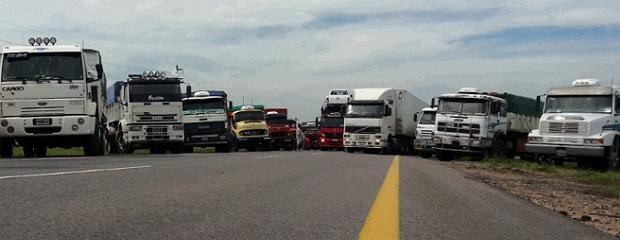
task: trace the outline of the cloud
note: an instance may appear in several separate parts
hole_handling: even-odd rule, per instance
[[[140,2],[113,0],[60,0],[51,2],[25,1],[2,3],[3,16],[0,26],[3,31],[0,41],[22,43],[29,37],[55,35],[63,45],[85,42],[86,46],[101,50],[107,76],[112,80],[122,80],[129,73],[151,70],[169,70],[178,64],[185,68],[187,82],[199,89],[209,88],[226,90],[235,102],[252,99],[267,105],[289,106],[292,113],[305,120],[314,119],[324,96],[331,88],[380,87],[388,86],[407,89],[424,99],[467,86],[474,86],[497,91],[510,91],[531,96],[539,94],[549,86],[570,83],[571,78],[594,77],[609,79],[620,75],[618,54],[620,50],[620,2],[612,0],[574,1],[536,0],[508,1],[473,0],[469,1],[437,0],[431,2],[420,0],[394,1],[359,0],[258,0],[202,1],[192,0]]]

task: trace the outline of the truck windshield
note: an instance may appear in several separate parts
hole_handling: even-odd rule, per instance
[[[383,118],[385,109],[383,104],[350,104],[347,106],[347,110],[346,117],[349,118]]]
[[[221,114],[225,113],[225,109],[226,105],[224,100],[220,98],[216,98],[212,99],[190,100],[183,101],[183,113],[187,115],[190,114],[201,114],[210,113]]]
[[[267,125],[268,124],[289,124],[289,122],[286,116],[270,116],[266,118]]]
[[[339,118],[335,117],[337,118],[321,118],[321,127],[344,127],[344,118]]]
[[[240,121],[249,121],[256,120],[260,121],[264,120],[264,113],[261,111],[242,111],[244,112],[239,112],[235,114],[235,121],[239,122]]]
[[[55,52],[53,53],[10,53],[4,54],[2,69],[2,81],[51,80],[83,80],[83,72],[82,61],[80,52],[63,52],[61,53]]]
[[[438,110],[439,113],[451,113],[471,115],[483,115],[487,113],[487,100],[480,99],[462,98],[442,98],[439,103]]]
[[[606,96],[547,96],[546,102],[545,113],[611,113],[612,107],[612,96],[608,95]]]
[[[419,124],[435,124],[436,111],[428,111],[427,112],[423,112],[422,117],[421,115],[420,120]]]
[[[182,96],[180,90],[180,86],[177,84],[130,84],[129,87],[129,97],[131,102],[162,102],[177,101],[181,101]]]

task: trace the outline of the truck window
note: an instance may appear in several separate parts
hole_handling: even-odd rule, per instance
[[[615,105],[615,112],[616,114],[620,114],[620,96],[616,96]]]
[[[266,118],[267,125],[268,124],[289,124],[288,120],[286,116],[270,116]]]
[[[384,104],[374,103],[372,104],[350,104],[347,106],[347,110],[346,117],[349,118],[383,118],[385,109]]]
[[[239,112],[235,114],[235,121],[239,122],[240,121],[247,121],[256,120],[260,121],[264,120],[264,113],[261,111],[242,111],[244,112]]]
[[[150,102],[173,101],[181,101],[182,96],[180,90],[180,86],[177,84],[129,84],[129,100],[132,102]]]
[[[606,95],[602,96],[598,95],[599,96],[548,96],[546,101],[545,108],[545,113],[612,113],[612,95]]]
[[[219,98],[215,98],[213,99],[188,100],[183,102],[183,110],[184,114],[194,114],[215,113],[224,114],[226,105],[223,99]]]
[[[419,124],[435,124],[436,112],[432,111],[434,112],[423,112],[422,116],[420,118]]]
[[[83,80],[83,72],[81,52],[63,52],[61,53],[10,53],[4,54],[2,70],[2,81],[44,80]]]
[[[487,113],[487,109],[488,101],[483,99],[465,98],[444,98],[440,100],[438,108],[439,113],[455,113],[477,115],[484,115]]]
[[[344,127],[344,118],[340,118],[338,117],[334,118],[330,118],[324,117],[325,118],[321,118],[321,127]]]

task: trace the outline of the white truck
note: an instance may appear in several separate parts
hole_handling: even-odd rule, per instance
[[[106,109],[108,150],[112,153],[133,153],[134,149],[145,148],[150,149],[150,153],[164,153],[168,150],[173,153],[182,153],[184,149],[184,135],[182,106],[182,95],[180,90],[181,78],[177,77],[166,77],[164,72],[147,71],[142,74],[131,74],[126,81],[117,82],[108,89],[108,96]]]
[[[103,91],[106,85],[106,81],[99,52],[91,49],[85,49],[77,45],[55,45],[56,38],[29,38],[30,46],[7,46],[2,49],[0,81],[0,156],[12,158],[14,146],[22,146],[25,157],[44,157],[47,153],[47,148],[58,147],[66,148],[83,147],[84,155],[93,156],[104,154],[103,133],[104,126],[103,101]]]
[[[527,139],[527,134],[536,127],[538,121],[540,105],[538,100],[506,93],[483,92],[475,88],[462,88],[457,94],[445,94],[438,97],[439,101],[436,119],[437,129],[434,134],[433,139],[438,159],[443,160],[452,160],[456,155],[466,154],[484,158],[491,156],[512,158],[523,153]]]
[[[437,128],[435,122],[436,117],[437,109],[436,107],[428,107],[421,110],[423,111],[416,116],[418,122],[416,130],[416,138],[414,142],[414,149],[419,153],[421,157],[426,158],[430,158],[434,151],[434,145],[432,137]]]
[[[353,90],[352,98],[348,103],[344,123],[345,127],[343,138],[344,146],[347,152],[353,152],[357,150],[362,150],[365,152],[377,151],[390,154],[394,153],[410,151],[414,141],[417,122],[413,119],[416,112],[420,112],[427,104],[407,91],[388,88],[363,88]]]
[[[187,85],[186,96],[183,100],[183,118],[185,141],[185,152],[193,152],[193,147],[215,147],[215,152],[231,152],[232,137],[230,135],[229,123],[227,114],[228,106],[227,94],[223,91],[207,90],[203,90],[192,92],[190,86]]]
[[[597,79],[578,79],[573,82],[571,86],[550,88],[546,94],[546,101],[543,115],[541,116],[539,128],[530,132],[526,146],[526,151],[537,155],[536,159],[543,158],[551,158],[562,161],[566,159],[576,160],[579,167],[593,167],[602,170],[618,168],[618,150],[620,143],[620,95],[611,86],[600,86]]]

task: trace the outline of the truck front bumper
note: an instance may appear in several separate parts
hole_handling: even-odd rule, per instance
[[[343,139],[343,146],[346,148],[384,148],[388,146],[387,139],[387,134],[361,134],[345,133]]]
[[[220,133],[202,134],[198,134],[192,135],[185,132],[185,145],[187,146],[206,147],[222,145],[226,145],[230,143],[228,134],[224,132]]]
[[[492,139],[478,138],[471,138],[467,136],[434,136],[433,139],[434,149],[439,150],[445,151],[464,152],[482,152],[489,147],[492,143]]]
[[[130,128],[134,125],[129,125],[129,131],[124,133],[125,141],[132,145],[143,145],[160,143],[177,142],[183,142],[184,138],[184,132],[182,128],[175,129],[176,126],[183,126],[179,124],[169,125],[154,125],[141,125],[140,130],[134,131]]]
[[[432,139],[431,138],[427,138],[423,139],[418,138],[414,140],[414,149],[418,151],[432,151],[434,146],[435,146]]]
[[[576,156],[582,156],[601,157],[605,155],[605,147],[601,146],[585,146],[571,145],[551,144],[529,143],[525,143],[526,152],[532,153],[553,155],[561,157]]]
[[[0,136],[12,138],[27,137],[52,136],[81,135],[90,135],[94,133],[96,120],[94,116],[80,115],[72,115],[70,116],[49,116],[27,117],[12,117],[0,118]]]
[[[319,140],[319,144],[320,148],[340,148],[344,147],[343,140],[342,138],[320,138]]]

